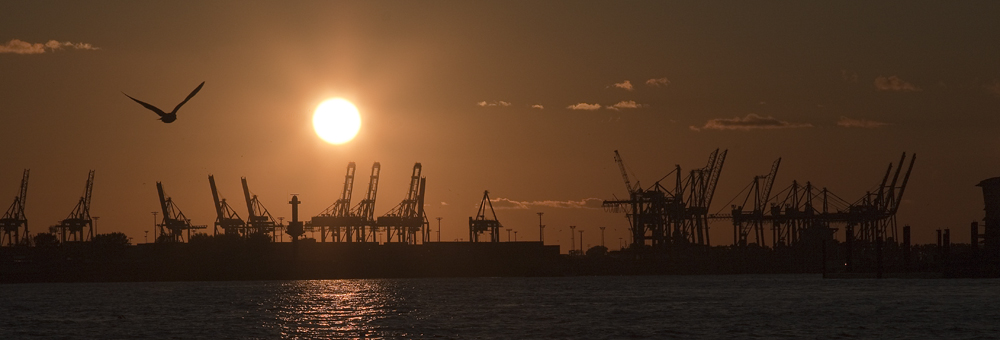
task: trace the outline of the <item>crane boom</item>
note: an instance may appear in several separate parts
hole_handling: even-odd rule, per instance
[[[24,212],[26,201],[28,180],[29,176],[29,170],[25,169],[23,173],[19,194],[6,212],[0,220],[0,244],[6,239],[8,245],[18,244],[22,242],[22,238],[27,239],[28,233],[28,229],[27,220]],[[23,236],[20,230],[23,225]]]
[[[339,216],[345,216],[349,215],[350,203],[352,199],[354,180],[356,169],[356,164],[353,162],[349,162],[343,188],[341,197],[338,203],[337,211],[334,211],[334,215]]]
[[[706,208],[710,207],[712,201],[719,181],[728,150],[723,150],[716,159],[715,163],[711,169],[705,192],[706,195],[704,205]]]
[[[895,214],[898,210],[900,204],[912,170],[914,165],[916,155],[912,153],[910,163],[907,171],[899,188],[898,195],[895,200],[894,205],[891,209],[891,213]],[[901,162],[900,168],[902,164]]]
[[[765,185],[764,195],[763,196],[760,207],[765,208],[766,204],[770,199],[770,194],[772,190],[774,182],[780,166],[781,159],[780,157],[773,163],[771,171],[768,176]]]
[[[217,220],[222,221],[224,217],[222,204],[220,200],[213,174],[208,176],[210,184],[212,195],[213,195],[214,205],[217,215]],[[164,217],[167,217],[166,212],[164,212]],[[161,202],[163,196],[161,191]],[[160,188],[158,185],[158,189]]]
[[[375,162],[372,167],[369,183],[365,198],[358,203],[352,210],[354,216],[361,217],[363,221],[370,222],[374,221],[374,208],[377,196],[380,171],[380,162]]]
[[[623,161],[618,151],[619,150],[614,150],[614,155],[615,161],[619,167],[624,183],[627,189],[627,192],[631,194],[633,192],[633,188],[630,181],[628,174]]]
[[[158,193],[158,197],[160,202],[163,219],[173,218],[168,214],[170,213],[161,182],[157,181],[156,185]]]

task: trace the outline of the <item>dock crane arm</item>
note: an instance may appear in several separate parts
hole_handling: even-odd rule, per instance
[[[618,151],[619,150],[614,150],[614,155],[615,161],[619,168],[625,185],[626,185],[627,191],[630,195],[633,191],[633,186],[632,186],[626,169],[622,159]]]
[[[916,154],[911,155],[911,160],[907,171],[899,188],[899,191],[894,203],[894,205],[891,210],[891,213],[895,214],[897,211],[901,202],[907,183],[914,165]],[[900,168],[902,164],[901,162]]]
[[[763,194],[761,208],[766,208],[765,206],[770,200],[770,194],[772,190],[774,182],[780,166],[781,159],[780,157],[773,163],[771,171],[767,177]]]
[[[715,163],[711,168],[705,192],[704,205],[706,209],[710,206],[715,194],[716,188],[719,181],[728,150],[723,150],[722,153],[717,156]]]

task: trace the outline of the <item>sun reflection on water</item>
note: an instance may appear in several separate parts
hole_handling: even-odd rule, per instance
[[[388,330],[392,329],[397,332],[413,310],[407,304],[398,282],[379,280],[326,280],[324,281],[299,281],[282,283],[278,292],[269,303],[275,324],[264,326],[270,328],[277,328],[283,337],[376,337],[385,336]],[[391,334],[395,336],[407,336],[407,334]]]

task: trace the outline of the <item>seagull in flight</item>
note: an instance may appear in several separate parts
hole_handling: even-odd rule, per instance
[[[204,81],[196,88],[180,103],[170,112],[166,113],[162,110],[152,105],[139,100],[132,97],[128,95],[123,92],[122,93],[134,101],[140,104],[146,108],[152,111],[160,116],[160,120],[165,123],[170,123],[176,120],[177,118],[176,114],[180,107],[190,100],[194,96],[198,93],[203,86],[205,82]]]

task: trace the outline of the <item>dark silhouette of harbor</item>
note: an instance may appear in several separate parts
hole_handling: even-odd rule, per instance
[[[535,242],[500,242],[502,226],[486,191],[475,217],[469,217],[469,242],[432,241],[423,202],[427,184],[420,162],[414,165],[409,186],[402,202],[377,219],[373,214],[381,165],[373,164],[367,194],[351,209],[355,163],[349,163],[341,197],[317,216],[301,220],[298,211],[301,200],[294,194],[289,202],[292,213],[291,221],[276,221],[250,190],[246,178],[241,178],[248,215],[245,221],[218,193],[214,176],[208,176],[217,216],[210,234],[207,225],[194,225],[157,182],[157,193],[162,213],[152,243],[133,245],[124,233],[97,233],[89,211],[95,171],[90,171],[83,197],[68,217],[49,231],[30,235],[24,211],[28,174],[25,169],[20,194],[0,222],[4,244],[0,249],[0,282],[317,279],[407,277],[631,275],[816,273],[832,278],[876,277],[1000,277],[1000,177],[980,181],[986,212],[983,225],[973,221],[968,230],[972,243],[953,243],[951,229],[936,230],[937,244],[912,244],[912,228],[903,225],[900,238],[894,218],[916,157],[911,158],[905,173],[901,172],[906,155],[886,171],[877,190],[841,208],[829,202],[830,191],[794,183],[780,194],[769,194],[781,160],[775,161],[768,175],[755,177],[745,199],[751,210],[735,204],[731,215],[709,214],[709,208],[727,151],[713,151],[708,164],[682,179],[679,164],[674,171],[676,188],[668,189],[658,182],[647,188],[631,183],[620,154],[614,153],[630,195],[628,199],[604,202],[611,212],[624,211],[632,226],[633,242],[614,251],[601,245],[584,250],[582,246],[562,255],[559,246]],[[711,246],[705,228],[709,219],[733,220],[734,244]],[[834,226],[844,227],[843,241],[833,238]],[[767,228],[771,230],[771,244],[765,244]],[[545,237],[540,213],[539,238]],[[319,238],[304,237],[308,231]]]

